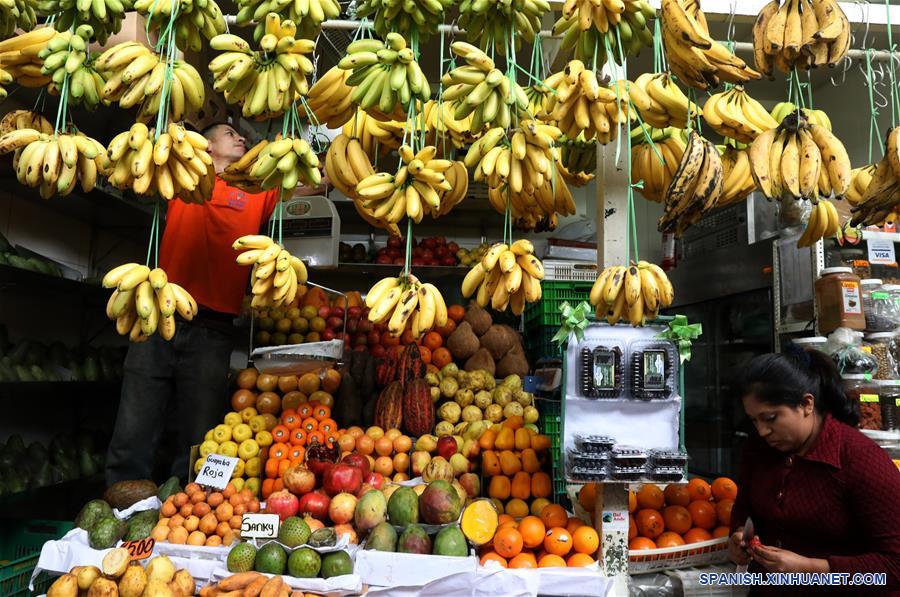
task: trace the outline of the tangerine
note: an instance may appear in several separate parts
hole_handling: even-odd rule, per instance
[[[484,567],[488,561],[498,562],[497,563],[505,569],[508,565],[507,560],[495,552],[494,551],[490,551],[481,556],[480,563]]]
[[[686,507],[690,503],[691,499],[686,484],[669,484],[664,491],[664,496],[667,504]]]
[[[597,483],[587,483],[580,488],[578,495],[578,499],[579,503],[584,510],[588,512],[593,512],[595,508],[596,503],[597,487]]]
[[[703,500],[709,501],[711,494],[711,487],[705,480],[698,478],[694,478],[689,481],[687,488],[689,494],[692,501]]]
[[[508,501],[505,507],[505,512],[516,518],[521,518],[529,515],[529,505],[522,499],[515,498]]]
[[[632,538],[629,542],[629,550],[641,550],[656,549],[657,547],[656,543],[652,540],[645,537],[639,537]]]
[[[515,519],[510,515],[505,513],[501,513],[499,516],[498,521],[499,525],[498,526],[503,524],[507,522],[515,522]]]
[[[432,353],[430,349],[426,346],[422,345],[423,346],[419,346],[419,355],[422,362],[426,364],[430,364],[432,360]]]
[[[565,556],[570,552],[573,546],[573,542],[572,535],[562,526],[552,528],[547,531],[544,539],[543,546],[547,553],[561,556]]]
[[[680,546],[686,544],[680,534],[670,531],[666,531],[659,536],[656,541],[657,547],[663,548]]]
[[[364,455],[370,455],[374,450],[375,444],[375,440],[367,435],[362,435],[357,438],[356,443],[356,451]]]
[[[730,528],[727,526],[719,526],[714,529],[712,534],[713,538],[717,538],[728,537],[730,536]]]
[[[566,561],[567,567],[581,567],[588,566],[592,565],[595,561],[590,555],[582,553],[572,553]]]
[[[443,342],[443,338],[436,332],[433,331],[426,334],[423,339],[423,345],[429,349],[430,351],[434,351],[442,346]]]
[[[442,368],[452,362],[452,355],[446,347],[439,347],[432,352],[432,363],[435,367]]]
[[[725,477],[721,477],[714,480],[711,486],[712,495],[717,501],[726,500],[735,500],[737,496],[738,488],[735,482],[729,478]]]
[[[533,553],[527,552],[523,552],[508,561],[508,568],[537,568],[537,561]],[[449,324],[452,320],[448,320]]]
[[[654,539],[660,535],[664,530],[664,520],[659,511],[651,509],[642,509],[637,512],[636,521],[637,527],[640,535],[649,538]]]
[[[665,508],[663,512],[663,516],[666,530],[676,533],[680,535],[688,531],[693,525],[691,514],[688,509],[682,506],[673,505]]]
[[[638,535],[638,532],[634,517],[629,517],[629,531],[628,536],[629,540],[632,539]]]
[[[534,548],[542,545],[546,533],[546,529],[544,523],[538,516],[531,515],[523,518],[518,525],[518,530],[522,536],[524,546],[530,548]]]
[[[463,306],[459,305],[452,305],[447,308],[447,314],[449,319],[455,321],[453,322],[459,323],[464,318],[465,314],[465,310]]]
[[[549,504],[542,509],[540,516],[546,527],[550,529],[554,527],[565,527],[568,522],[568,516],[564,508],[558,504]]]
[[[579,553],[590,554],[596,553],[599,547],[599,535],[595,529],[589,526],[585,525],[576,529],[572,535],[574,550]]]
[[[521,534],[517,529],[510,527],[504,527],[497,530],[493,539],[493,545],[496,552],[501,556],[507,558],[513,558],[522,552],[523,544],[523,538]]]
[[[631,514],[637,510],[637,502],[635,492],[629,490],[628,495],[628,509]]]
[[[568,522],[567,520],[566,528],[570,533],[574,533],[575,530],[585,524],[582,520],[577,517],[569,517]]]
[[[731,522],[731,515],[734,501],[730,499],[723,499],[715,504],[716,513],[719,525],[730,526]]]
[[[661,510],[665,502],[663,491],[657,486],[653,484],[644,484],[637,493],[636,498],[638,507],[642,509],[648,509]]]
[[[537,564],[539,568],[552,567],[566,567],[567,565],[566,561],[561,557],[557,555],[551,554],[546,554],[539,559]]]
[[[712,536],[707,530],[695,527],[689,530],[683,537],[686,544],[694,543],[711,540]]]
[[[712,530],[717,524],[717,520],[716,507],[708,501],[698,500],[690,503],[688,507],[694,526],[707,530]]]

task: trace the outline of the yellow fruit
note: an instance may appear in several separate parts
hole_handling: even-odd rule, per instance
[[[223,422],[226,425],[233,427],[243,422],[240,414],[236,412],[230,412],[225,415]]]
[[[273,442],[272,434],[268,431],[261,431],[256,434],[255,438],[258,445],[262,447],[269,447]]]
[[[221,444],[230,440],[232,435],[232,427],[224,424],[220,424],[215,427],[213,431],[213,439],[220,444]]]
[[[260,483],[260,479],[256,477],[246,479],[246,483],[242,483],[242,488],[246,488],[252,492],[255,497],[259,497]]]
[[[235,426],[232,431],[232,438],[235,442],[240,443],[253,437],[253,432],[250,426],[246,423],[242,423]]]
[[[236,463],[232,473],[232,479],[237,478],[243,477],[244,472],[245,464],[244,460],[239,459]]]
[[[198,458],[194,465],[194,473],[198,475],[205,461],[205,457],[203,458]]]
[[[220,444],[218,453],[222,455],[232,457],[236,457],[238,452],[238,444],[233,441],[228,440]]]
[[[219,448],[219,444],[212,440],[206,440],[200,445],[199,449],[199,453],[201,457],[201,460],[207,458],[205,457],[212,453],[216,453]]]
[[[207,431],[204,437],[204,441],[208,441],[213,440],[213,431],[212,429],[208,431]]]
[[[248,460],[258,455],[260,450],[259,444],[253,439],[246,439],[239,444],[238,451],[238,456],[244,460]]]
[[[245,465],[244,469],[244,473],[249,477],[254,477],[259,476],[260,473],[261,461],[259,457],[253,457],[248,459]]]
[[[250,419],[249,423],[248,423],[251,429],[254,434],[264,430],[266,430],[266,418],[262,415],[256,415]]]
[[[248,423],[254,416],[259,415],[256,409],[252,407],[247,407],[240,411],[241,418],[244,423]]]
[[[236,491],[241,491],[244,487],[245,483],[245,479],[241,478],[232,478],[230,482],[235,488]]]

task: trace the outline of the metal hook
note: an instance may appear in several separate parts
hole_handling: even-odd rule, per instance
[[[731,0],[730,3],[729,12],[726,30],[726,40],[729,42],[733,40],[734,32],[734,20],[736,13],[737,4],[736,0]]]
[[[848,71],[852,69],[853,65],[853,59],[848,55],[841,60],[840,65],[840,71],[841,77],[840,82],[836,82],[834,75],[829,75],[830,84],[835,87],[842,86],[846,81],[846,76]]]
[[[861,18],[865,23],[865,27],[861,45],[862,48],[865,48],[868,37],[870,25],[870,4],[868,0],[855,0],[860,7],[861,13]]]

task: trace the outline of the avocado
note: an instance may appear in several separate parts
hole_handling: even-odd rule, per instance
[[[30,269],[29,265],[27,260],[17,255],[7,254],[7,259],[10,265],[22,269]]]
[[[49,461],[45,459],[32,480],[32,487],[43,487],[51,485],[54,483],[51,466]]]
[[[0,265],[7,266],[11,265],[10,264],[7,256],[8,254],[6,253],[0,253]]]
[[[15,365],[15,371],[18,381],[23,382],[31,382],[35,381],[35,380],[30,371],[30,370],[23,365]]]
[[[96,523],[93,528],[89,530],[89,542],[91,547],[95,549],[106,549],[112,547],[124,536],[128,529],[128,524],[111,516],[103,519]]]
[[[145,480],[133,480],[116,482],[107,489],[103,497],[112,507],[122,510],[127,508],[139,501],[157,494],[158,488],[152,481],[144,479]]]
[[[100,499],[94,499],[84,505],[75,520],[75,526],[90,531],[100,520],[113,517],[113,512],[108,503]]]
[[[163,502],[170,496],[182,491],[178,476],[172,476],[163,483],[159,488],[157,495],[158,499]]]
[[[30,368],[30,372],[35,381],[39,382],[46,381],[46,377],[44,372],[42,368],[38,365],[32,365]]]
[[[0,252],[4,252],[8,251],[12,249],[12,247],[8,240],[0,232]]]
[[[78,469],[81,477],[89,477],[98,473],[98,469],[94,461],[91,453],[87,451],[80,451],[78,459]]]
[[[128,529],[124,537],[125,541],[139,540],[150,536],[151,532],[159,520],[159,514],[158,510],[149,510],[138,512],[127,520]]]
[[[99,376],[100,376],[98,363],[92,355],[85,358],[83,366],[84,376],[86,381],[94,382],[99,381]]]

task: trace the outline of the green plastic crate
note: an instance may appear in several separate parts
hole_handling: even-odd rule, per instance
[[[557,359],[561,358],[561,349],[559,345],[553,341],[553,338],[559,330],[559,325],[553,326],[540,326],[536,325],[526,329],[524,336],[524,344],[527,356],[532,363],[536,362],[541,359]]]
[[[38,561],[41,549],[44,543],[61,537],[75,526],[71,521],[26,520],[28,521],[4,523],[0,536],[0,597],[18,597],[30,594],[28,587],[34,569]],[[46,594],[53,578],[43,572],[35,581],[34,595]]]
[[[524,321],[526,330],[533,326],[547,326],[558,329],[560,325],[560,315],[559,308],[565,301],[573,306],[583,301],[588,301],[589,294],[594,282],[563,281],[543,280],[542,285],[542,297],[538,302],[527,304],[524,313]]]
[[[555,503],[562,503],[562,499],[566,496],[566,485],[561,466],[561,402],[557,399],[538,399],[538,406],[540,417],[540,426],[541,432],[549,437],[551,442],[551,448],[552,468],[551,475],[553,482],[553,494]]]

